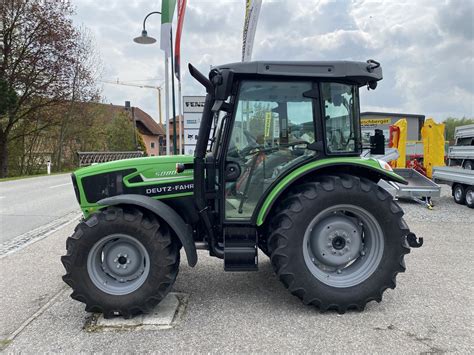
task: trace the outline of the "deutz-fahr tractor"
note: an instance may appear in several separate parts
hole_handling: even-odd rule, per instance
[[[126,318],[151,311],[170,291],[177,277],[182,247],[189,266],[194,267],[198,261],[197,249],[208,250],[210,256],[223,259],[224,271],[258,271],[258,250],[268,257],[278,278],[291,293],[322,311],[333,310],[344,314],[348,309],[362,310],[370,300],[380,301],[386,288],[394,288],[397,274],[405,271],[404,257],[412,248],[421,244],[402,218],[403,211],[390,195],[376,184],[382,179],[404,184],[405,180],[393,172],[386,162],[372,158],[361,158],[362,147],[360,121],[359,87],[374,89],[382,78],[380,63],[370,60],[366,62],[283,62],[265,61],[237,63],[213,67],[207,78],[190,64],[189,72],[207,91],[194,156],[157,156],[115,161],[82,168],[72,174],[73,187],[84,217],[67,241],[67,254],[61,258],[67,272],[63,279],[73,290],[71,297],[86,304],[86,311],[103,313],[105,317],[122,316]]]

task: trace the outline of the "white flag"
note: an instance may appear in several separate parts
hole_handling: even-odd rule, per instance
[[[262,2],[262,0],[246,0],[246,7],[245,20],[243,32],[242,57],[242,62],[250,61],[251,59],[254,39],[260,10]]]

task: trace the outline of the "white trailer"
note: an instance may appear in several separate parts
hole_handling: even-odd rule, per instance
[[[469,170],[474,170],[474,124],[470,125],[458,126],[455,130],[455,145],[449,148],[448,157],[448,165],[450,166],[457,165]]]
[[[474,208],[474,170],[470,170],[457,167],[433,167],[433,180],[439,183],[449,184],[452,188],[452,194],[456,203],[461,204],[466,204],[470,208]]]

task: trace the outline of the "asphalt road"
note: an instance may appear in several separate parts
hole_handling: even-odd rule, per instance
[[[79,209],[74,193],[71,181],[70,174],[63,174],[59,175],[55,175],[0,182],[0,244],[3,243],[55,220],[61,218],[74,211]]]
[[[84,352],[129,353],[146,352],[175,353],[334,353],[381,354],[474,353],[474,278],[472,274],[472,257],[474,228],[472,222],[473,210],[454,204],[449,188],[445,188],[441,199],[435,199],[435,209],[431,211],[415,203],[402,203],[407,221],[413,231],[426,239],[423,247],[412,251],[406,258],[407,271],[397,277],[397,288],[385,293],[382,303],[370,302],[363,313],[349,312],[342,316],[332,312],[321,314],[311,307],[305,306],[285,289],[276,277],[269,261],[264,255],[260,255],[260,268],[259,272],[225,273],[221,260],[209,257],[207,252],[199,250],[199,262],[195,268],[188,267],[183,253],[178,277],[173,290],[188,294],[188,303],[182,319],[173,329],[152,331],[127,329],[104,332],[83,329],[91,315],[84,311],[84,305],[69,298],[71,291],[61,280],[64,271],[59,258],[65,253],[65,240],[72,232],[75,222],[37,242],[0,259],[0,351],[7,353],[35,353],[50,352],[69,353]]]

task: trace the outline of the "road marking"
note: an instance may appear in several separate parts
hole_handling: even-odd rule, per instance
[[[72,185],[71,184],[70,182],[67,183],[56,185],[48,187],[51,188],[55,188],[64,186],[68,185]]]
[[[0,200],[1,199],[5,198],[5,196],[0,196]]]
[[[63,216],[47,224],[41,226],[35,229],[20,235],[12,239],[0,244],[0,259],[1,259],[26,247],[27,246],[45,238],[50,235],[68,225],[72,223],[77,223],[79,219],[82,214],[77,211],[74,211]]]

